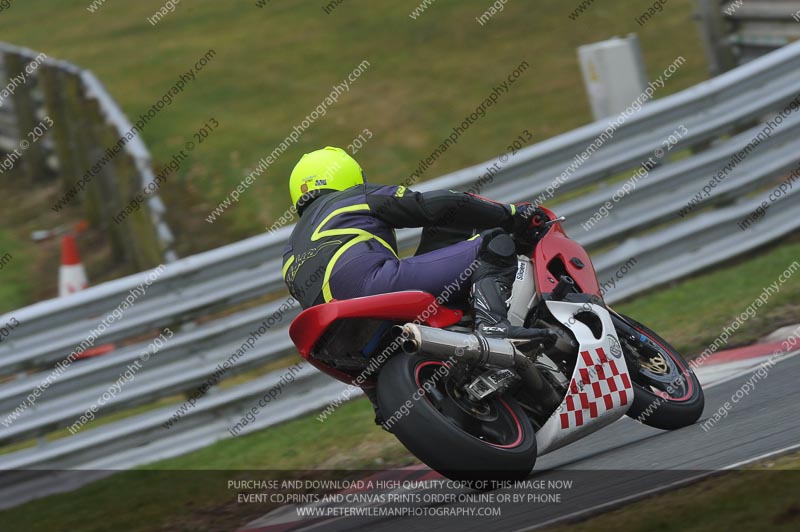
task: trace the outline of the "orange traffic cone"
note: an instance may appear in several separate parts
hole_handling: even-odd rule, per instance
[[[88,281],[85,270],[80,258],[74,236],[67,234],[62,237],[61,264],[59,271],[59,296],[62,297],[81,290],[88,287]]]
[[[61,264],[59,271],[59,296],[62,297],[79,291],[88,287],[88,279],[83,265],[80,258],[74,236],[71,234],[67,234],[62,237]],[[78,359],[82,359],[106,354],[115,350],[115,344],[109,343],[92,347],[86,350],[74,358]]]

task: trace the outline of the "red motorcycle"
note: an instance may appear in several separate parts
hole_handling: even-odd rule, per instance
[[[391,431],[413,454],[430,467],[453,479],[516,479],[528,476],[538,456],[569,444],[627,415],[649,426],[671,431],[695,423],[702,414],[705,398],[697,378],[682,356],[656,333],[636,321],[614,311],[604,303],[594,268],[586,251],[567,236],[554,213],[545,209],[547,230],[530,257],[520,256],[508,317],[514,325],[549,328],[559,335],[551,345],[484,337],[473,331],[470,317],[462,310],[439,305],[434,295],[419,291],[405,291],[327,303],[304,310],[293,322],[289,332],[302,357],[321,370],[346,383],[376,390],[385,428]]]

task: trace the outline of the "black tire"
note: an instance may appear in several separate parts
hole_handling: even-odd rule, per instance
[[[447,364],[440,360],[399,353],[387,362],[379,374],[377,391],[380,410],[386,420],[384,424],[410,452],[431,468],[454,480],[490,481],[495,480],[515,480],[525,478],[533,468],[537,454],[535,433],[524,411],[513,399],[495,397],[480,406],[486,409],[485,422],[466,412],[452,396],[451,383],[445,375]],[[475,432],[486,431],[485,439],[480,439],[459,425],[455,418]],[[423,388],[422,383],[428,383],[429,387]],[[433,378],[440,371],[442,376]]]
[[[665,382],[659,382],[653,379],[654,374],[649,374],[648,370],[637,370],[633,355],[623,346],[623,351],[629,365],[634,392],[634,400],[626,415],[646,425],[663,430],[675,430],[694,424],[702,415],[704,408],[704,392],[692,368],[675,349],[655,332],[638,322],[622,314],[623,321],[614,315],[614,321],[619,336],[626,334],[642,335],[657,345],[661,354],[668,356],[672,376],[664,378]],[[663,388],[660,395],[656,390]]]

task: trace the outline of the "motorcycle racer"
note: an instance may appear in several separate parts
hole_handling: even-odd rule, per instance
[[[291,293],[304,308],[331,301],[405,290],[422,290],[438,296],[464,272],[471,270],[471,286],[459,286],[453,301],[465,300],[468,292],[472,303],[475,330],[487,336],[520,339],[548,339],[549,331],[509,325],[507,304],[517,267],[517,253],[529,253],[535,244],[536,232],[531,230],[531,221],[540,211],[528,203],[502,204],[470,194],[450,191],[414,192],[403,186],[388,186],[366,183],[361,166],[341,148],[327,147],[304,155],[293,169],[289,182],[291,198],[300,218],[283,253],[283,277]],[[415,256],[399,259],[394,229],[406,227],[424,227],[421,243]],[[473,235],[474,230],[484,230]]]

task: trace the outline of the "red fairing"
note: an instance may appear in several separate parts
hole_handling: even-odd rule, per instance
[[[534,251],[533,260],[537,294],[550,293],[558,281],[548,269],[548,265],[552,260],[560,261],[564,266],[568,274],[576,283],[583,293],[596,295],[598,298],[602,298],[602,294],[593,265],[589,256],[582,246],[568,237],[560,223],[555,223],[537,245]],[[551,220],[557,218],[553,212],[540,206]],[[583,264],[583,268],[579,268],[570,261],[575,257]]]
[[[309,308],[300,313],[290,326],[289,333],[301,356],[312,362],[310,356],[314,346],[325,331],[336,320],[350,318],[367,318],[397,321],[411,321],[418,320],[432,327],[443,328],[457,323],[462,317],[461,311],[450,309],[439,305],[433,295],[420,291],[404,291],[344,300],[336,300]],[[430,314],[424,321],[420,318],[426,314]]]

